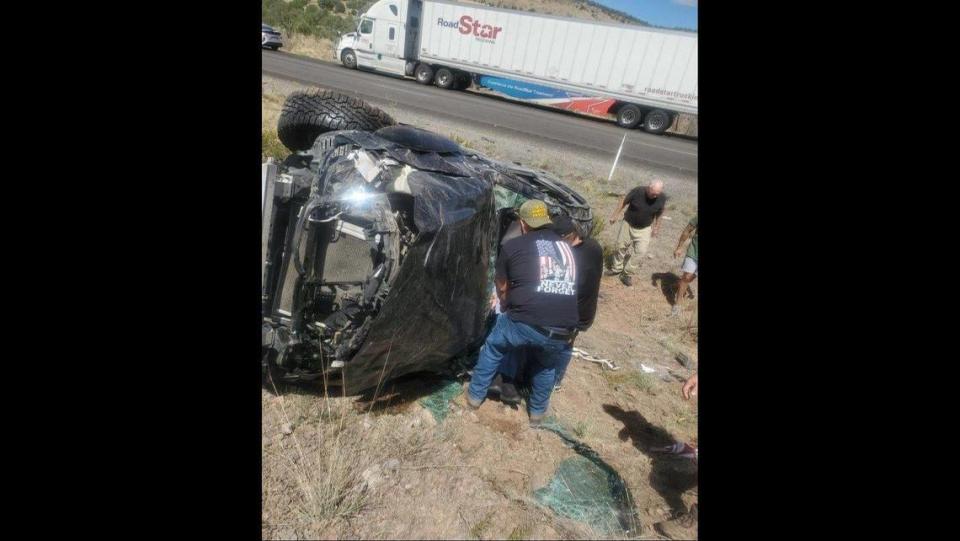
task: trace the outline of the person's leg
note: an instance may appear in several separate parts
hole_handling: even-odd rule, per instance
[[[571,344],[567,349],[567,353],[565,357],[561,357],[558,361],[556,368],[554,391],[560,390],[565,373],[572,358],[572,350],[573,344]]]
[[[633,256],[629,264],[625,264],[624,269],[624,273],[630,275],[636,273],[643,262],[648,250],[652,233],[652,226],[640,229],[630,228],[630,239]]]
[[[524,373],[526,369],[526,359],[528,347],[524,346],[520,346],[511,350],[509,354],[505,357],[501,365],[501,373],[503,377],[500,393],[500,401],[505,404],[510,404],[514,405],[521,403],[521,397],[517,388],[518,381],[526,381]]]
[[[536,356],[536,364],[531,389],[529,404],[529,410],[531,422],[538,422],[543,416],[547,410],[549,402],[556,380],[556,367],[561,366],[566,366],[572,354],[572,347],[568,344],[561,343],[555,340],[548,340]]]
[[[482,348],[476,365],[474,369],[468,389],[468,398],[474,403],[470,405],[478,405],[484,400],[505,354],[515,347],[517,340],[514,324],[505,314],[499,316],[495,325],[488,336]]]
[[[675,306],[681,304],[682,300],[685,296],[689,283],[693,281],[694,275],[684,272],[678,284],[677,294],[676,292]]]
[[[539,354],[534,364],[531,389],[528,405],[530,419],[532,423],[540,421],[545,413],[549,405],[549,401],[555,382],[555,366],[546,366],[540,362]]]
[[[499,366],[498,372],[503,375],[504,381],[512,381],[516,379],[519,362],[520,348],[516,348],[506,352]]]
[[[697,262],[686,256],[681,268],[682,274],[677,289],[673,306],[671,311],[672,315],[678,314],[680,309],[689,285],[695,279],[698,268]]]
[[[615,274],[622,274],[625,265],[629,260],[630,255],[629,250],[632,242],[630,233],[631,227],[624,221],[620,221],[619,228],[615,243],[615,250],[610,271]]]

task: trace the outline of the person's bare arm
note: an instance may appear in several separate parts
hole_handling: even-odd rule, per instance
[[[660,212],[655,215],[654,222],[652,226],[651,236],[655,238],[659,235],[661,225],[661,221],[663,213],[662,209]]]
[[[507,294],[509,287],[509,283],[506,278],[496,277],[495,280],[497,294],[500,304],[502,310],[506,306],[506,302]]]
[[[624,210],[626,206],[626,195],[622,195],[620,199],[618,205],[616,209],[611,215],[609,219],[609,223],[612,224],[621,218]]]
[[[683,247],[686,242],[692,235],[695,228],[694,226],[688,224],[688,226],[684,230],[681,235],[674,253],[674,257],[680,257]]]

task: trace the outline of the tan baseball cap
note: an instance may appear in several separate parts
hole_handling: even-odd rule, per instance
[[[547,206],[542,200],[528,200],[521,205],[518,214],[523,221],[532,228],[536,229],[552,223]]]

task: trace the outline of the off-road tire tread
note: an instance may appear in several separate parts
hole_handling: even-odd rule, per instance
[[[361,99],[330,90],[320,89],[312,91],[297,91],[290,94],[283,106],[278,120],[277,133],[282,144],[292,151],[309,150],[318,136],[330,131],[339,130],[356,130],[371,131],[396,124],[395,120],[383,111],[366,103]]]

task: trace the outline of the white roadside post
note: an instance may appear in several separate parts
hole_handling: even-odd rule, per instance
[[[615,169],[622,151],[626,137],[626,133],[622,140],[609,174],[607,180],[608,184],[611,180]]]

